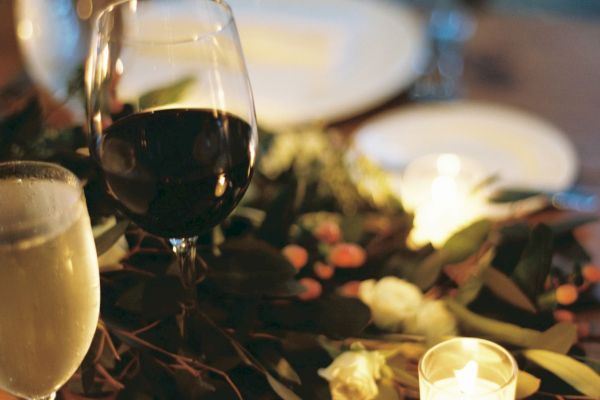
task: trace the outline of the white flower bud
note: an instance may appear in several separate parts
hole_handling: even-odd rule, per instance
[[[362,282],[359,291],[359,296],[364,303],[369,305],[374,323],[380,329],[393,332],[398,332],[403,330],[407,326],[413,323],[423,299],[420,289],[411,283],[395,277],[386,277],[375,283],[371,280]]]
[[[376,351],[355,350],[345,352],[338,356],[331,365],[324,369],[319,369],[318,374],[325,379],[329,381],[331,394],[333,400],[371,400],[377,397],[378,393],[377,380],[381,378],[381,370],[385,363],[385,357]]]

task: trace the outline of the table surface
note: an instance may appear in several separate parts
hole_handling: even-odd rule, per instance
[[[476,16],[478,27],[466,49],[465,68],[465,97],[470,99],[496,102],[522,108],[545,118],[563,130],[574,143],[580,157],[581,165],[579,183],[589,186],[600,194],[600,20],[585,19],[556,15],[510,13],[494,11],[481,11]],[[23,68],[18,53],[12,21],[11,0],[0,0],[0,88],[20,74]],[[581,229],[578,233],[597,263],[600,263],[600,223]],[[340,125],[350,130],[364,120],[364,116],[360,116]],[[588,349],[596,358],[600,358],[600,343],[590,343]],[[600,321],[600,310],[594,310],[583,317]]]

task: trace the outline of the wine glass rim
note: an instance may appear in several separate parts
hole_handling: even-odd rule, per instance
[[[223,0],[188,0],[191,1],[201,1],[205,3],[212,3],[224,9],[226,13],[226,20],[218,28],[208,32],[174,40],[157,40],[123,39],[122,42],[131,45],[149,46],[164,45],[174,45],[198,42],[204,39],[212,37],[227,29],[234,21],[233,13],[229,4]],[[102,20],[117,8],[121,8],[127,4],[136,3],[137,5],[137,0],[118,0],[103,8],[99,13],[96,19],[96,26],[99,27]]]
[[[57,164],[48,162],[23,160],[25,161],[12,161],[0,162],[0,181],[12,178],[18,179],[19,177],[23,178],[54,182],[59,181],[66,184],[76,190],[78,194],[77,198],[70,204],[66,204],[55,212],[43,216],[30,219],[26,221],[21,221],[0,225],[0,246],[7,244],[11,244],[13,240],[6,240],[5,236],[26,231],[45,224],[49,224],[60,221],[70,214],[75,218],[75,213],[81,205],[81,198],[83,195],[83,187],[81,182],[77,176],[69,170]],[[27,175],[27,169],[42,170],[51,170],[57,173],[56,177],[44,176],[43,175],[37,176],[33,174]]]

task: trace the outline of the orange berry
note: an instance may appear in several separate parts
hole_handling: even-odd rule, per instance
[[[358,297],[359,289],[361,282],[362,281],[349,281],[341,286],[338,290],[339,290],[339,294],[346,297],[352,297],[356,298]]]
[[[334,265],[341,268],[357,268],[364,264],[366,257],[366,251],[361,246],[350,243],[341,243],[334,246],[331,251],[329,257],[330,262]]]
[[[321,296],[322,291],[322,287],[320,283],[316,280],[312,278],[303,278],[299,280],[300,284],[305,287],[306,290],[298,295],[299,299],[306,301],[313,300]]]
[[[317,277],[323,280],[327,280],[332,278],[334,274],[335,270],[335,268],[331,265],[320,262],[316,262],[314,265],[314,271]]]
[[[560,309],[558,309],[553,312],[554,319],[558,322],[574,322],[575,318],[575,317],[574,313],[568,310]]]
[[[328,244],[333,244],[339,241],[341,237],[341,231],[339,225],[335,222],[330,220],[328,221],[324,221],[318,224],[315,228],[313,232],[314,236],[319,240]]]
[[[564,305],[568,305],[573,304],[577,300],[578,296],[578,291],[576,286],[572,284],[563,284],[556,289],[556,299],[558,303]]]
[[[293,244],[291,244],[286,246],[282,249],[282,253],[295,268],[299,270],[305,266],[308,260],[308,254],[307,250],[300,246]]]
[[[584,321],[577,324],[577,333],[579,338],[581,339],[589,337],[591,332],[591,326],[589,321]]]
[[[584,278],[587,282],[594,283],[596,283],[600,282],[600,269],[598,266],[591,264],[586,264],[582,269],[582,274]]]

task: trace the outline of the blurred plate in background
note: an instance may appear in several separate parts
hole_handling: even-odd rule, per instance
[[[499,105],[473,102],[455,102],[451,103],[430,103],[393,110],[369,120],[357,130],[354,140],[353,149],[379,165],[385,170],[399,174],[409,162],[424,155],[434,153],[453,153],[476,161],[484,167],[488,176],[495,174],[499,177],[498,186],[554,191],[567,189],[574,183],[577,177],[579,162],[574,146],[560,130],[548,122],[529,113]]]
[[[416,14],[404,6],[384,0],[230,0],[238,26],[254,92],[259,123],[271,127],[277,127],[302,124],[318,121],[331,121],[349,117],[375,106],[396,95],[414,81],[423,58],[425,39],[424,27]]]

